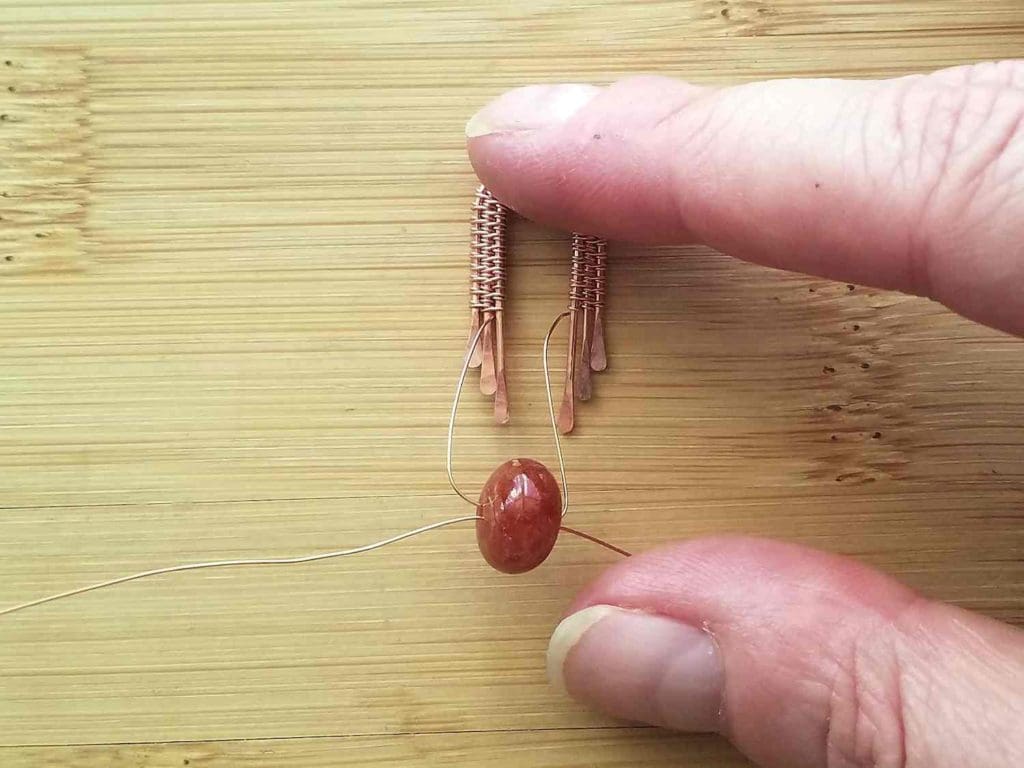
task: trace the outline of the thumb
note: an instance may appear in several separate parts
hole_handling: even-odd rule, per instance
[[[885,81],[785,80],[707,89],[667,78],[633,78],[602,89],[587,85],[532,86],[507,92],[476,114],[467,125],[469,156],[479,177],[499,199],[528,218],[570,230],[617,239],[658,243],[701,242],[734,256],[770,266],[928,296],[969,317],[1012,332],[1024,333],[1024,294],[1018,290],[1024,266],[1024,62],[1005,61]]]
[[[627,559],[611,569],[582,595],[551,638],[548,663],[550,677],[575,697],[620,718],[689,731],[718,731],[759,764],[775,768],[890,768],[992,768],[1024,765],[1024,632],[954,607],[925,600],[887,577],[853,561],[809,549],[767,540],[718,538],[673,545]]]

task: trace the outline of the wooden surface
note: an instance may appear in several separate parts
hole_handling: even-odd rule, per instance
[[[1024,9],[1019,0],[613,2],[276,1],[96,2],[3,0],[0,9],[0,606],[142,568],[196,559],[292,554],[357,544],[463,512],[443,479],[444,425],[465,336],[467,212],[474,181],[462,147],[464,119],[502,89],[533,81],[607,80],[650,70],[710,83],[778,76],[889,76],[1022,52]],[[613,244],[609,338],[611,362],[567,447],[575,525],[634,550],[677,538],[728,531],[776,536],[857,555],[931,595],[1017,623],[1023,622],[1024,345],[920,300],[757,269],[699,249],[648,250]],[[546,639],[570,597],[613,559],[588,543],[565,539],[545,567],[517,579],[493,574],[478,557],[472,531],[461,527],[348,560],[301,567],[182,575],[120,587],[0,619],[0,763],[6,766],[648,765],[743,766],[724,742],[625,728],[550,693],[542,670]],[[471,489],[510,453],[554,461],[542,407],[539,338],[566,295],[565,235],[517,225],[509,326],[513,426],[492,428],[483,398],[469,393],[457,436],[457,475]]]

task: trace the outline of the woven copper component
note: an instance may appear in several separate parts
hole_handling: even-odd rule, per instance
[[[471,318],[470,343],[481,326],[488,320],[492,321],[485,327],[471,361],[471,367],[480,367],[480,389],[483,394],[493,396],[495,419],[500,425],[509,422],[509,405],[505,371],[504,328],[503,314],[506,273],[506,234],[508,210],[498,202],[486,188],[480,186],[477,190],[472,209],[471,275],[470,296]]]
[[[510,212],[484,186],[478,186],[472,209],[470,268],[470,296],[471,318],[469,344],[483,326],[478,344],[472,353],[469,366],[480,369],[480,391],[493,398],[495,419],[501,425],[509,422],[509,404],[505,367],[504,315],[506,271],[506,230]],[[572,251],[568,313],[570,326],[563,399],[557,422],[562,434],[574,429],[576,400],[587,401],[592,397],[592,372],[605,370],[607,363],[604,329],[604,306],[606,291],[607,241],[596,237],[574,233],[572,237]]]
[[[558,420],[559,429],[564,433],[572,432],[575,421],[575,400],[588,401],[592,395],[592,372],[605,370],[607,363],[604,329],[604,304],[606,292],[606,272],[607,244],[605,240],[596,237],[574,233],[572,237],[572,259],[570,276],[569,317],[570,325],[563,398]]]

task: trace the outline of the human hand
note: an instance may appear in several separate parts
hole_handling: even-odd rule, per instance
[[[1020,335],[1024,327],[1024,62],[999,62],[886,81],[789,80],[713,90],[662,78],[629,79],[606,88],[578,85],[528,87],[507,93],[483,109],[467,125],[470,156],[478,175],[499,199],[532,220],[614,239],[661,243],[700,242],[760,264],[927,296],[974,320]],[[711,538],[671,545],[629,558],[611,569],[576,599],[549,646],[549,674],[572,695],[618,717],[688,731],[719,731],[763,767],[987,768],[1024,765],[1024,631],[933,601],[852,560],[766,539]]]

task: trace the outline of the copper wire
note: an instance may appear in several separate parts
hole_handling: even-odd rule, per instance
[[[453,474],[453,455],[454,433],[459,402],[474,350],[479,340],[492,320],[486,319],[471,340],[457,382],[448,425],[446,451],[446,473],[451,488],[463,500],[476,507],[478,503],[463,492],[456,484]],[[570,312],[563,312],[553,321],[544,338],[542,350],[542,360],[548,409],[555,446],[562,489],[562,518],[567,513],[569,502],[569,494],[565,470],[565,466],[557,422],[555,418],[553,399],[551,393],[551,382],[549,360],[549,349],[552,336],[560,323]]]
[[[458,488],[454,480],[452,468],[453,441],[458,405],[469,369],[481,363],[475,363],[483,340],[493,339],[492,353],[497,350],[499,357],[495,365],[495,374],[504,376],[503,343],[499,329],[504,302],[505,264],[504,241],[505,209],[481,186],[474,207],[473,248],[471,254],[471,306],[473,313],[472,331],[454,395],[447,433],[446,470],[450,486],[457,495],[475,507],[477,503]],[[556,317],[544,337],[542,355],[545,389],[551,426],[554,439],[563,498],[561,517],[565,517],[569,506],[569,494],[559,433],[560,423],[556,418],[551,388],[549,349],[553,334],[563,319],[569,317],[573,328],[570,332],[570,346],[574,348],[576,340],[575,322],[578,311],[590,309],[599,312],[604,300],[604,241],[574,234],[574,266],[569,309]],[[0,616],[81,594],[141,579],[188,571],[229,567],[295,565],[365,553],[447,526],[482,519],[477,515],[465,515],[422,526],[379,541],[357,547],[294,557],[236,559],[190,563],[152,569],[100,582],[0,609]],[[599,545],[624,556],[630,553],[601,539],[562,525],[561,530]],[[576,358],[571,354],[566,374],[572,400],[572,369]],[[582,255],[578,261],[575,257],[577,251]]]
[[[471,360],[473,367],[481,367],[480,388],[483,395],[493,396],[495,420],[502,425],[509,421],[509,411],[505,359],[504,330],[503,316],[505,299],[506,261],[506,237],[508,210],[482,185],[477,188],[472,208],[470,264],[470,300],[471,314],[470,341],[478,328],[487,327]],[[495,320],[491,326],[485,326],[484,321],[489,318]]]
[[[352,548],[295,557],[236,559],[190,563],[148,570],[92,584],[19,604],[0,610],[0,617],[32,607],[97,590],[146,578],[188,571],[229,567],[284,565],[301,564],[365,553],[447,526],[481,519],[477,514],[452,518],[420,527],[373,543]],[[549,353],[551,339],[558,325],[570,314],[567,310],[554,319],[544,338],[542,357],[548,409],[555,444],[562,490],[563,502],[561,514],[563,519],[568,510],[569,498],[564,462],[551,392]],[[476,503],[459,489],[454,481],[452,471],[452,455],[454,428],[459,400],[474,352],[482,334],[493,320],[487,319],[477,330],[470,342],[457,383],[448,429],[446,467],[449,483],[456,494],[475,507]],[[561,530],[599,545],[624,556],[630,556],[629,552],[599,538],[573,528],[561,526]]]
[[[590,359],[590,349],[593,337],[593,272],[591,254],[589,247],[592,238],[574,233],[572,240],[572,261],[574,266],[570,276],[570,304],[576,303],[576,311],[581,315],[582,327],[580,331],[578,348],[574,352],[579,361],[575,371],[573,387],[575,397],[582,401],[588,401],[592,394]]]
[[[599,240],[593,244],[591,265],[592,285],[592,298],[594,318],[594,331],[592,341],[590,358],[592,370],[599,372],[607,369],[607,358],[605,344],[603,315],[606,291],[607,273],[607,241]]]
[[[495,420],[502,425],[509,421],[509,403],[505,366],[504,321],[506,266],[506,234],[509,211],[481,184],[477,189],[472,207],[470,266],[470,343],[480,327],[485,329],[470,360],[470,367],[480,367],[480,391],[493,398]],[[575,429],[575,400],[588,401],[592,395],[592,372],[604,370],[607,366],[603,322],[603,309],[606,290],[606,264],[607,242],[601,238],[574,232],[572,239],[572,259],[569,302],[570,324],[566,363],[566,376],[557,427],[564,434]],[[495,320],[492,326],[484,322],[489,318]]]
[[[559,427],[563,433],[571,432],[575,425],[575,400],[588,401],[592,395],[592,371],[603,371],[608,366],[604,339],[603,314],[606,291],[607,269],[607,242],[601,238],[574,233],[572,239],[569,300],[570,325],[569,340],[566,355],[566,376],[559,418]]]
[[[579,311],[581,307],[584,266],[582,256],[576,245],[576,238],[574,234],[570,271],[570,292],[568,310],[570,317],[562,401],[558,419],[559,428],[565,435],[573,430],[575,425],[575,410],[577,373],[579,362]]]
[[[564,526],[560,526],[560,531],[569,533],[583,539],[590,541],[626,557],[630,557],[631,553],[608,542],[579,530],[562,525]]]
[[[595,310],[603,307],[606,293],[606,272],[607,242],[600,238],[574,233],[572,239],[573,266],[570,275],[570,309],[590,309]]]
[[[471,226],[471,274],[470,307],[483,312],[500,311],[504,305],[505,273],[505,237],[507,226],[507,209],[485,187],[479,186],[472,206],[473,216]]]

